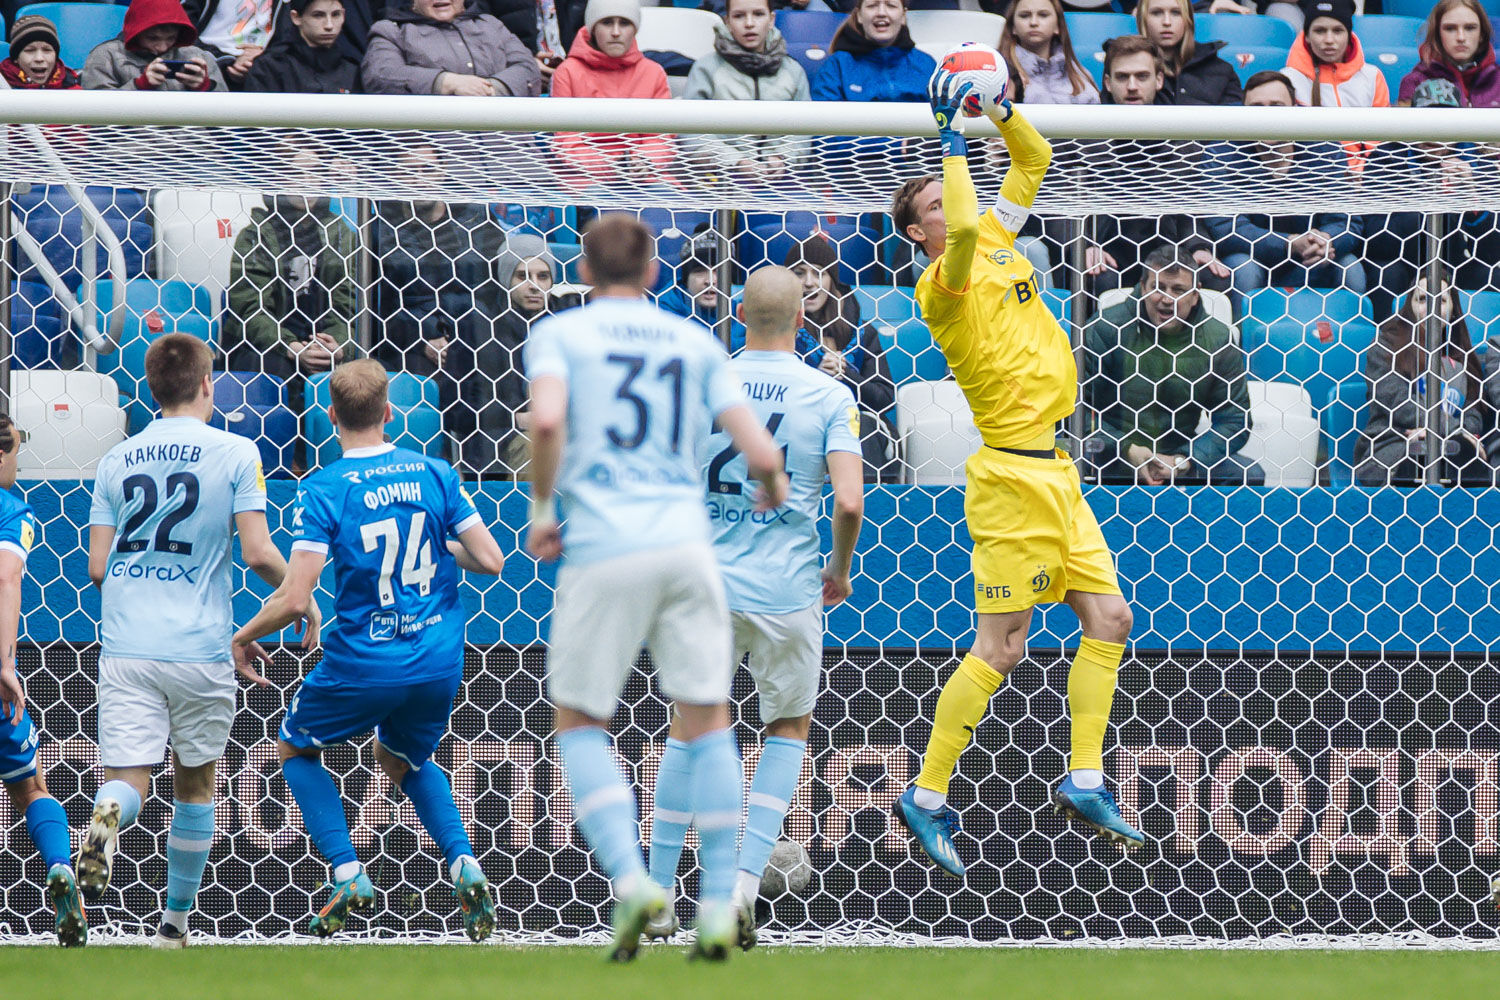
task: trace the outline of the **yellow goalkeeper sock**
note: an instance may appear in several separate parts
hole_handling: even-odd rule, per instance
[[[1081,642],[1070,669],[1068,679],[1068,701],[1071,720],[1071,736],[1072,748],[1070,770],[1088,769],[1103,770],[1102,749],[1115,689],[1118,669],[1125,650],[1125,645],[1084,637]]]
[[[936,709],[933,727],[916,786],[946,796],[951,776],[959,757],[972,738],[974,728],[987,711],[990,698],[1004,681],[1004,677],[979,658],[969,652],[943,688]]]

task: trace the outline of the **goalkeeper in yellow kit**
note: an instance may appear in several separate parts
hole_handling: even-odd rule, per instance
[[[992,696],[1022,657],[1034,605],[1063,600],[1077,613],[1084,636],[1070,670],[1067,693],[1072,726],[1070,772],[1053,792],[1053,804],[1110,839],[1139,847],[1144,835],[1124,821],[1102,778],[1102,746],[1120,663],[1132,623],[1106,542],[1081,490],[1076,465],[1055,444],[1056,423],[1073,412],[1079,388],[1071,343],[1042,300],[1033,266],[1014,246],[1051,160],[1051,146],[1006,100],[985,111],[999,127],[1011,158],[997,204],[981,216],[968,165],[958,109],[972,86],[939,69],[929,89],[943,147],[943,175],[909,180],[894,195],[894,229],[920,246],[932,261],[916,286],[915,299],[973,412],[984,446],[966,462],[965,514],[974,547],[972,559],[978,624],[975,643],[942,690],[920,776],[895,804],[896,815],[935,863],[957,877],[965,870],[953,843],[959,816],[945,801],[951,774]]]

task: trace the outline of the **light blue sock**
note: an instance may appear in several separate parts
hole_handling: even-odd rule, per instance
[[[214,805],[210,803],[191,803],[174,800],[172,817],[167,840],[167,867],[166,920],[183,929],[194,903],[213,842],[215,827]]]
[[[401,782],[402,789],[410,799],[416,812],[424,827],[438,845],[449,865],[453,865],[460,857],[473,856],[473,849],[452,795],[450,784],[446,776],[434,762],[428,761],[418,770],[409,770]]]
[[[757,883],[763,875],[771,852],[780,836],[784,819],[797,786],[806,747],[806,741],[779,737],[770,737],[765,740],[764,748],[755,770],[748,795],[748,815],[738,860],[738,869],[752,876]]]
[[[609,737],[603,729],[587,727],[559,733],[556,738],[565,764],[577,825],[608,875],[618,884],[623,880],[645,876],[645,867],[640,850],[634,795],[610,754]]]
[[[737,748],[731,730],[724,729],[703,736],[689,744],[692,768],[691,785],[693,824],[699,833],[701,844],[699,855],[701,871],[699,902],[728,902],[732,895],[736,878],[737,843],[743,792],[743,776]]]
[[[315,847],[332,866],[357,862],[338,788],[316,757],[294,756],[282,762],[282,774],[303,815],[304,824]]]
[[[650,876],[655,883],[669,889],[674,889],[686,832],[692,818],[691,777],[691,755],[686,742],[669,738],[662,757],[655,790],[649,863]]]
[[[108,781],[98,789],[94,801],[96,805],[104,799],[114,799],[121,804],[120,829],[123,829],[135,820],[141,807],[141,797],[134,787],[124,781],[116,779]]]
[[[57,864],[70,865],[71,849],[68,821],[64,809],[57,800],[48,795],[32,801],[25,810],[25,822],[29,835],[48,869]]]

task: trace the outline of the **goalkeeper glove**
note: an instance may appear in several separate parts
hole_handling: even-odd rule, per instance
[[[996,105],[986,109],[986,113],[995,123],[1000,124],[1008,122],[1014,112],[1014,107],[1008,97],[1003,99]]]
[[[944,157],[951,156],[964,156],[967,152],[966,142],[962,130],[961,110],[964,99],[973,88],[973,83],[960,80],[948,71],[939,69],[929,80],[929,101],[938,129]]]

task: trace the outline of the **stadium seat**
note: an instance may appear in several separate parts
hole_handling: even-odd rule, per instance
[[[897,430],[906,464],[906,481],[919,485],[960,485],[965,482],[965,461],[980,447],[981,441],[968,404],[956,382],[949,380],[912,382],[898,387],[896,396]]]
[[[285,404],[285,383],[273,376],[258,372],[229,372],[214,373],[214,414],[210,421],[211,425],[254,440],[260,453],[264,474],[273,477],[289,477],[292,473],[292,463],[298,428],[297,415]]]
[[[846,18],[845,14],[832,11],[801,11],[785,8],[776,12],[776,24],[786,42],[788,53],[801,65],[810,77],[819,67],[828,54],[828,47],[835,32]]]
[[[693,61],[714,51],[714,27],[721,23],[721,19],[710,11],[676,7],[644,7],[641,12],[642,19],[637,36],[637,44],[642,52],[649,51],[676,52]]]
[[[1245,324],[1243,345],[1249,357],[1249,368],[1252,378],[1301,384],[1309,393],[1314,407],[1323,408],[1338,384],[1363,373],[1364,355],[1377,334],[1367,299],[1348,290],[1307,288],[1294,290],[1260,289],[1248,298],[1248,316],[1256,322]]]
[[[205,286],[220,297],[229,283],[233,246],[237,235],[250,221],[252,211],[264,205],[260,194],[215,190],[188,190],[162,189],[152,196],[151,209],[155,227],[155,256],[156,276],[162,279],[174,279]]]
[[[907,23],[910,34],[917,47],[938,58],[950,49],[964,41],[979,41],[991,46],[997,46],[1005,23],[1002,16],[981,11],[947,10],[913,10],[907,13]]]
[[[648,226],[655,235],[657,256],[661,263],[656,288],[660,290],[670,286],[676,281],[683,245],[691,239],[694,231],[700,225],[706,223],[712,226],[714,219],[713,214],[706,211],[676,210],[656,208],[645,208],[638,211],[639,219]]]
[[[1490,291],[1470,292],[1459,290],[1460,306],[1464,314],[1472,342],[1477,349],[1492,337],[1500,337],[1500,291]]]
[[[851,224],[819,222],[811,223],[778,223],[757,227],[739,237],[738,263],[749,271],[766,263],[781,264],[792,246],[816,232],[823,233],[836,248],[842,281],[851,285],[885,282],[890,277],[880,258],[878,233]]]
[[[1095,74],[1096,82],[1102,79],[1103,43],[1113,37],[1135,34],[1137,30],[1134,18],[1129,15],[1117,13],[1070,13],[1064,14],[1076,55],[1083,66]]]
[[[1326,406],[1322,407],[1321,418],[1328,459],[1328,479],[1330,487],[1346,487],[1353,483],[1354,458],[1358,435],[1368,419],[1368,385],[1363,377],[1347,380],[1336,387]]]
[[[1400,16],[1415,19],[1425,20],[1434,5],[1426,0],[1382,0],[1381,6],[1384,16]]]
[[[1286,65],[1287,47],[1242,44],[1237,42],[1232,42],[1220,51],[1219,55],[1234,67],[1242,85],[1254,74],[1266,70],[1279,71]]]
[[[1403,49],[1414,49],[1420,46],[1425,34],[1425,15],[1421,18],[1386,14],[1382,15],[1363,15],[1354,17],[1354,31],[1366,53]]]
[[[72,336],[63,308],[44,283],[33,281],[18,281],[13,285],[10,309],[10,329],[12,341],[12,367],[25,369],[64,367]]]
[[[1320,441],[1318,420],[1314,417],[1311,399],[1306,389],[1285,383],[1249,380],[1247,386],[1249,392],[1251,425],[1250,436],[1241,452],[1243,456],[1260,463],[1265,474],[1265,486],[1310,487],[1316,484],[1318,452]]]
[[[574,284],[581,283],[581,278],[578,267],[581,256],[581,245],[574,243],[558,243],[548,242],[549,251],[557,261],[562,272],[564,282]]]
[[[28,189],[15,191],[11,203],[15,216],[41,246],[48,261],[71,290],[76,290],[81,280],[82,214],[67,191],[62,186],[32,185]],[[141,193],[132,189],[89,186],[84,191],[121,243],[126,279],[146,274],[146,252],[153,240],[145,199]],[[18,253],[15,265],[21,277],[40,280],[39,274],[24,255]],[[107,252],[101,243],[96,254],[98,274],[106,273],[109,267]]]
[[[1398,96],[1401,80],[1414,69],[1420,60],[1417,47],[1400,48],[1386,47],[1367,53],[1367,61],[1378,68],[1386,80],[1391,102],[1394,106]]]
[[[1279,48],[1283,56],[1281,65],[1285,65],[1285,56],[1299,33],[1287,21],[1264,15],[1252,15],[1195,13],[1194,18],[1195,39],[1202,41],[1223,40],[1230,42],[1230,46],[1259,46]]]
[[[43,3],[27,5],[17,12],[16,17],[35,15],[45,16],[57,26],[60,45],[59,56],[65,64],[76,71],[81,70],[90,51],[99,44],[112,39],[122,32],[127,7],[122,4],[90,2],[73,3]]]
[[[390,376],[389,398],[394,412],[394,420],[387,428],[390,441],[397,446],[445,459],[449,458],[448,439],[442,427],[438,386],[432,379],[401,372],[393,372]],[[309,449],[307,460],[310,467],[323,467],[338,459],[341,453],[336,434],[328,418],[327,409],[330,402],[329,375],[325,373],[308,377],[304,389],[303,426]]]
[[[897,385],[920,381],[940,381],[948,376],[949,370],[944,356],[933,340],[925,321],[917,317],[896,326],[887,326],[877,319],[877,327],[893,383]]]
[[[183,332],[195,335],[212,345],[217,342],[218,324],[216,299],[206,288],[177,281],[160,281],[149,278],[135,278],[126,284],[126,312],[119,351],[98,356],[98,372],[112,376],[124,398],[132,432],[140,430],[151,419],[154,403],[145,380],[144,358],[150,344],[165,332]],[[100,312],[106,312],[113,306],[113,286],[105,281],[97,287]]]
[[[99,460],[111,447],[127,437],[127,418],[118,401],[118,388],[110,377],[89,371],[12,371],[11,375],[11,407],[17,424],[28,434],[18,453],[18,475],[25,479],[92,479]]]

